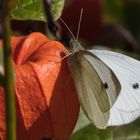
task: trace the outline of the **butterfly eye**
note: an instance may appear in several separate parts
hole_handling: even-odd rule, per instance
[[[133,84],[133,88],[136,89],[140,88],[139,87],[139,85],[140,84],[137,83]]]

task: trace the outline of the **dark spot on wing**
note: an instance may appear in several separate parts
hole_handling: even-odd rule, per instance
[[[102,89],[108,89],[108,85],[106,81],[105,83],[102,84]]]
[[[103,88],[108,89],[108,85],[105,81],[104,86],[105,87]]]
[[[139,88],[139,84],[138,83],[134,83],[133,85],[133,89],[138,89]]]

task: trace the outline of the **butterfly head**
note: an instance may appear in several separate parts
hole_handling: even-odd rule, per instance
[[[73,54],[79,51],[84,50],[84,49],[78,41],[79,40],[73,39],[71,39],[70,44],[70,45],[72,48],[72,52]]]

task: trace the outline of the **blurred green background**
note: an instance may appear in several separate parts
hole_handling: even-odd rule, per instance
[[[140,140],[140,119],[138,119],[131,123],[126,125],[120,126],[107,127],[106,129],[102,130],[98,129],[92,124],[90,122],[85,115],[81,109],[78,121],[76,126],[74,130],[70,140]]]

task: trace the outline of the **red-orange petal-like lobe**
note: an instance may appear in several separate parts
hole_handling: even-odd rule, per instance
[[[17,120],[17,140],[40,140],[45,137],[50,137],[59,140],[67,140],[71,134],[77,120],[79,112],[79,104],[74,83],[67,65],[66,59],[61,60],[65,55],[67,51],[63,45],[60,42],[48,40],[47,37],[40,33],[35,32],[27,36],[19,37],[11,37],[11,42],[13,57],[13,61],[15,73],[15,92],[16,98]],[[2,87],[0,87],[0,135],[2,140],[4,140],[5,130],[5,122],[4,114],[5,116],[4,105],[4,92]]]

